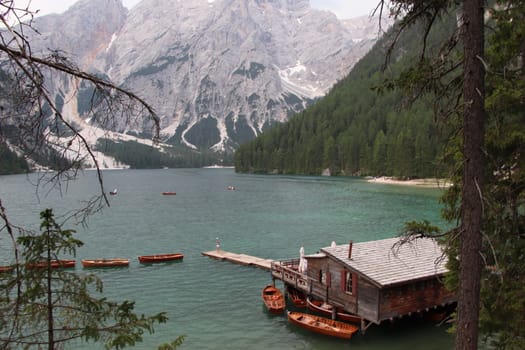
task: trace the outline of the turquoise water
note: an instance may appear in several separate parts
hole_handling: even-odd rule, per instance
[[[116,300],[133,299],[138,312],[150,314],[166,311],[170,319],[169,324],[160,326],[135,349],[151,349],[182,334],[187,335],[182,349],[332,349],[341,348],[364,349],[453,349],[453,338],[442,328],[430,323],[402,321],[369,328],[365,336],[358,335],[349,341],[337,340],[310,333],[289,324],[284,316],[274,316],[266,313],[260,296],[262,288],[272,280],[269,272],[203,257],[201,252],[215,249],[215,238],[219,237],[222,249],[272,259],[284,259],[298,257],[300,247],[304,246],[306,254],[313,253],[334,241],[343,244],[351,240],[358,242],[395,236],[407,220],[425,220],[439,224],[443,223],[439,217],[439,190],[376,184],[370,184],[360,178],[340,178],[285,176],[265,176],[237,174],[231,169],[171,169],[167,170],[132,170],[104,171],[103,176],[107,190],[118,188],[118,195],[109,197],[111,207],[93,215],[86,226],[76,226],[77,236],[86,244],[77,251],[77,272],[84,273],[80,264],[80,259],[103,257],[128,257],[131,262],[129,268],[95,271],[104,281],[105,295]],[[76,207],[98,191],[95,172],[87,172],[79,179],[62,188],[62,195],[44,190],[36,201],[33,175],[0,176],[0,198],[14,223],[38,225],[38,212],[47,207],[53,207],[57,215]],[[183,262],[140,266],[137,256],[181,251],[185,256]],[[0,263],[10,262],[3,237],[0,241]],[[73,349],[104,349],[101,345],[83,344],[69,347]],[[161,196],[162,191],[177,191],[176,196]],[[229,185],[235,186],[236,191],[227,191]],[[64,228],[73,228],[71,223]]]

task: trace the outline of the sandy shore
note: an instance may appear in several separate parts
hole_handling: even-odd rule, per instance
[[[445,179],[429,178],[424,179],[404,180],[397,180],[391,177],[375,177],[373,178],[368,178],[367,181],[372,183],[387,184],[400,185],[421,187],[432,188],[444,188],[448,187],[452,184]]]

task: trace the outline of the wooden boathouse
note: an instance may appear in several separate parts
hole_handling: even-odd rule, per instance
[[[306,255],[302,258],[272,262],[271,267],[272,278],[282,280],[286,287],[292,286],[312,298],[321,300],[337,308],[341,308],[362,318],[361,327],[362,333],[371,325],[413,314],[427,312],[456,303],[456,296],[444,287],[442,277],[447,272],[446,259],[441,248],[433,238],[423,238],[399,246],[399,238],[390,238],[375,241],[334,245],[323,248],[316,254]],[[300,259],[305,259],[306,263]]]

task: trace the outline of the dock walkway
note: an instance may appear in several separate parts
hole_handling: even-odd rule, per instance
[[[252,266],[267,270],[271,270],[271,264],[274,260],[256,257],[244,254],[240,254],[224,251],[220,249],[201,253],[202,255],[210,257],[216,259],[220,260],[224,260],[241,265]]]

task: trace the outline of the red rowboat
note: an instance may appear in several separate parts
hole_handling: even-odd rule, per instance
[[[71,268],[75,267],[76,261],[72,259],[66,259],[64,260],[50,260],[49,263],[52,269],[53,268]],[[46,268],[48,265],[48,261],[40,261],[36,263],[30,263],[25,266],[29,269],[40,268]]]
[[[314,300],[307,297],[307,303],[308,309],[330,317],[332,314],[333,306],[319,300]],[[355,323],[361,323],[361,317],[345,312],[340,309],[336,309],[336,318],[343,321]]]
[[[306,297],[302,292],[291,286],[287,286],[287,292],[295,306],[303,308],[307,306],[306,299]]]
[[[262,292],[262,297],[265,304],[267,308],[270,312],[275,314],[284,312],[285,306],[285,301],[284,296],[281,291],[277,288],[271,285],[267,285]]]
[[[166,192],[162,192],[162,195],[176,195],[176,192],[168,191],[164,191]]]
[[[81,261],[84,268],[90,268],[111,267],[122,267],[129,266],[129,259],[121,258],[111,258],[107,259],[85,259]]]
[[[323,317],[305,313],[288,311],[288,320],[292,323],[297,325],[305,329],[326,335],[345,339],[349,339],[360,329],[357,326],[343,322],[333,320]]]
[[[173,261],[178,260],[182,260],[184,256],[182,253],[173,253],[169,254],[165,254],[149,255],[139,256],[138,259],[140,263],[156,263]]]
[[[0,274],[5,273],[9,273],[13,272],[14,268],[13,266],[0,266]]]

